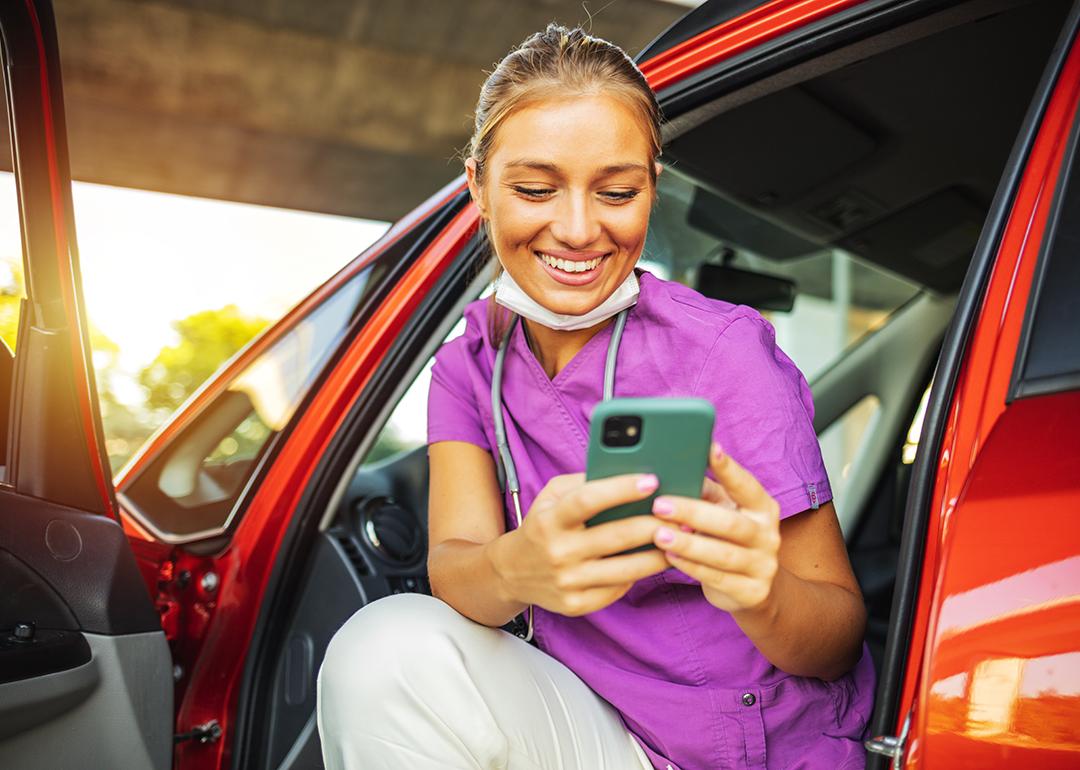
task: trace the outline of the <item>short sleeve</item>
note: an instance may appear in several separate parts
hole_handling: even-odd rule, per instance
[[[446,342],[436,353],[432,370],[428,401],[427,444],[443,441],[463,441],[477,445],[490,452],[490,445],[484,430],[483,413],[477,402],[476,391],[476,362],[470,360],[473,336],[468,329],[466,334]]]
[[[713,438],[741,465],[751,472],[779,504],[781,519],[817,507],[833,498],[818,439],[813,426],[814,405],[809,385],[800,370],[775,342],[775,329],[763,316],[747,308],[749,312],[730,322],[720,333],[707,357],[695,390],[700,395],[712,401],[718,413]]]

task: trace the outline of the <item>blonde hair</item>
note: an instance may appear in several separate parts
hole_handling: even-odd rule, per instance
[[[475,112],[474,132],[468,145],[466,156],[476,160],[476,185],[482,185],[485,167],[498,127],[516,110],[526,105],[549,98],[603,93],[621,97],[638,117],[649,138],[652,162],[660,158],[662,115],[654,92],[637,66],[622,48],[606,40],[591,36],[579,27],[570,28],[550,22],[543,31],[532,34],[503,58],[482,84]],[[492,298],[488,314],[492,344],[498,345],[509,321],[509,313],[499,313]],[[657,175],[651,161],[647,167],[654,190]],[[484,237],[491,243],[486,221],[481,224]],[[500,269],[496,262],[496,277]]]

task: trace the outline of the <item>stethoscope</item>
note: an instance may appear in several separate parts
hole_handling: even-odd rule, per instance
[[[503,494],[508,487],[512,497],[517,526],[521,527],[522,519],[520,500],[520,487],[514,462],[507,441],[503,417],[503,407],[501,395],[503,371],[506,351],[514,328],[520,317],[515,314],[502,339],[495,358],[491,389],[491,399],[498,455],[496,468],[499,486]],[[613,396],[615,369],[618,350],[630,307],[624,308],[616,317],[606,356],[604,372],[603,401],[610,400]],[[529,642],[533,635],[533,607],[529,604],[527,635],[520,637]]]

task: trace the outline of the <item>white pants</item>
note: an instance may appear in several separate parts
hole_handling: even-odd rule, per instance
[[[423,594],[399,594],[377,600],[357,611],[332,638],[317,678],[317,720],[326,770],[426,770],[430,768],[502,768],[584,770],[651,770],[652,765],[611,706],[562,663],[510,633],[472,621],[441,600]]]

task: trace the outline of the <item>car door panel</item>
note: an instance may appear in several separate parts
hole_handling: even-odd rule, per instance
[[[1075,270],[1077,140],[1080,136],[1080,46],[1074,41],[1036,139],[990,284],[961,385],[949,484],[959,491],[948,512],[941,545],[940,569],[929,605],[928,637],[915,697],[911,766],[949,762],[958,767],[1008,763],[1044,767],[1072,767],[1080,760],[1080,743],[1074,730],[1080,706],[1080,601],[1080,548],[1076,536],[1076,512],[1080,507],[1080,397],[1075,376],[1076,294],[1080,272]],[[1057,270],[1039,302],[1036,264],[1044,275],[1048,263]],[[1032,348],[1039,351],[1040,365],[1030,368]]]
[[[6,98],[21,228],[26,292],[20,311],[6,435],[8,455],[0,490],[0,757],[3,765],[31,768],[169,768],[172,754],[172,657],[153,605],[118,520],[104,443],[90,352],[74,227],[54,20],[48,0],[0,4]]]
[[[957,592],[940,593],[950,582],[950,570],[972,558],[986,560],[988,569],[996,568],[986,549],[998,537],[992,526],[1001,521],[985,517],[979,505],[981,469],[992,467],[995,443],[1017,446],[1019,435],[1006,438],[1013,417],[1008,417],[1007,396],[1025,304],[1077,100],[1080,83],[1080,53],[1074,44],[1080,8],[1074,6],[1064,24],[1009,160],[962,289],[957,312],[947,332],[927,410],[909,498],[888,650],[879,683],[874,733],[900,737],[888,746],[874,741],[881,753],[902,751],[903,766],[915,767],[947,760],[951,766],[963,766],[973,758],[953,743],[953,738],[979,729],[966,721],[953,731],[941,725],[951,717],[932,705],[960,684],[933,675],[934,657],[943,638],[956,633],[944,604]],[[1024,478],[1035,495],[1047,478],[1026,468],[1027,459],[1016,458],[995,471]],[[1014,538],[1015,553],[1027,553],[1032,568],[1041,564],[1039,549],[1032,553],[1030,539]],[[954,745],[930,759],[924,753],[932,734]],[[868,767],[884,767],[884,759],[876,755]],[[995,761],[1008,761],[1005,748]]]

